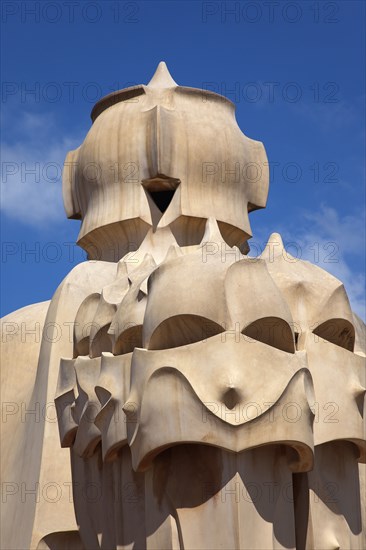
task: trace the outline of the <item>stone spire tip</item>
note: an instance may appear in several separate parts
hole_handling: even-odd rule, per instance
[[[167,88],[176,87],[177,83],[173,79],[169,71],[165,62],[161,61],[158,65],[156,70],[152,78],[148,84],[149,87],[158,88]]]

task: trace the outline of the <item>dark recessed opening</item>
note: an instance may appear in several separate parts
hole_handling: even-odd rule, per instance
[[[165,191],[148,191],[152,199],[160,211],[163,213],[166,211],[174,195],[175,191],[176,190],[167,190]]]
[[[179,179],[167,177],[161,174],[159,174],[154,177],[141,182],[149,201],[153,225],[155,227],[157,226],[161,218],[168,208],[173,198],[174,194],[180,183]],[[152,205],[156,205],[156,208]]]

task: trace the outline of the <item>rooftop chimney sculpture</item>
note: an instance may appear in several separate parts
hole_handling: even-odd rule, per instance
[[[50,550],[179,550],[365,549],[364,510],[366,446],[364,416],[365,374],[364,324],[353,314],[343,283],[317,266],[291,257],[278,234],[272,234],[260,258],[248,257],[249,212],[267,205],[268,165],[263,145],[243,135],[236,122],[233,103],[214,93],[177,85],[162,62],[149,84],[121,90],[101,99],[92,110],[93,123],[81,147],[67,154],[63,180],[64,203],[68,217],[82,220],[78,243],[87,251],[90,260],[75,267],[62,282],[51,301],[21,309],[3,319],[7,337],[3,346],[4,397],[8,404],[3,429],[3,478],[6,482],[2,548]],[[41,342],[21,342],[21,335],[7,327],[24,322],[44,326]]]

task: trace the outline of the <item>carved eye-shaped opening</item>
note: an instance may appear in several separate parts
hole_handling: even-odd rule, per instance
[[[352,324],[347,320],[339,318],[336,318],[325,321],[313,330],[313,333],[321,338],[341,347],[349,351],[353,351],[355,342],[355,330]]]
[[[169,317],[157,327],[151,337],[148,345],[148,349],[153,350],[159,350],[173,348],[194,343],[205,340],[213,336],[224,332],[224,327],[211,320],[197,315],[185,314]]]
[[[295,345],[294,336],[290,326],[285,320],[275,317],[264,317],[253,322],[243,329],[242,334],[249,337],[254,340],[264,343],[273,347],[289,353],[295,353]]]
[[[142,341],[142,325],[132,324],[122,332],[118,338],[113,350],[114,355],[121,355],[132,352],[135,347],[143,348]]]

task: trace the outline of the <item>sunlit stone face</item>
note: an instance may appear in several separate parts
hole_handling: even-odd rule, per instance
[[[136,250],[150,228],[170,227],[179,245],[198,244],[203,236],[204,222],[210,216],[216,219],[227,244],[242,247],[251,235],[248,212],[265,206],[268,192],[268,164],[263,145],[246,137],[237,125],[233,104],[228,100],[211,92],[177,86],[173,80],[164,73],[148,85],[116,93],[114,102],[108,102],[108,98],[101,100],[94,110],[94,122],[83,143],[77,150],[70,152],[65,162],[64,179],[64,196],[65,206],[69,217],[77,217],[83,220],[78,242],[93,255],[92,245],[105,248],[109,233],[113,245],[117,232],[122,240],[132,241]]]
[[[62,445],[72,447],[74,479],[94,477],[101,486],[107,482],[123,492],[126,482],[157,496],[159,503],[174,496],[181,529],[188,530],[192,520],[183,517],[187,508],[197,517],[199,509],[212,506],[220,517],[215,500],[227,481],[252,484],[256,478],[261,491],[271,481],[276,487],[282,483],[293,493],[294,474],[308,476],[308,491],[314,491],[328,515],[326,498],[317,494],[319,483],[324,491],[327,486],[329,469],[326,463],[333,447],[345,453],[335,459],[340,462],[347,457],[347,476],[354,476],[359,462],[366,458],[363,418],[363,407],[365,391],[364,358],[357,353],[353,319],[346,293],[338,280],[307,262],[296,262],[285,251],[278,235],[273,235],[260,258],[250,258],[233,249],[214,246],[221,239],[217,221],[210,219],[206,224],[205,237],[200,244],[184,251],[176,245],[170,247],[164,259],[157,263],[151,254],[140,253],[135,264],[122,260],[115,266],[115,278],[82,302],[76,315],[74,339],[74,358],[61,361],[56,403]],[[203,481],[215,489],[208,494],[191,486],[193,478],[198,486]],[[88,504],[81,496],[76,499],[75,507],[80,515]],[[286,497],[284,501],[276,500],[275,506],[285,502],[290,515],[293,502]],[[107,494],[108,507],[116,507],[114,497]],[[165,511],[158,522],[161,529],[165,521]],[[181,468],[188,455],[190,468]],[[181,500],[181,487],[186,487],[185,497]],[[142,501],[139,518],[147,505]]]
[[[76,435],[74,446],[81,456],[88,456],[101,440],[104,457],[113,456],[120,446],[130,444],[134,468],[146,468],[160,450],[181,442],[202,442],[234,451],[240,451],[270,441],[293,441],[297,451],[301,448],[308,461],[313,438],[313,419],[331,412],[327,381],[335,365],[341,362],[348,365],[338,384],[333,385],[334,403],[349,411],[339,424],[315,426],[316,441],[324,443],[341,431],[346,438],[358,441],[363,455],[361,402],[363,398],[362,359],[349,349],[352,336],[350,320],[337,317],[332,332],[332,317],[341,309],[347,313],[347,296],[340,293],[337,280],[328,275],[316,285],[324,304],[307,284],[307,264],[302,263],[296,268],[306,270],[302,276],[305,306],[300,307],[301,293],[290,290],[298,286],[296,275],[291,282],[292,262],[283,263],[279,255],[267,262],[265,258],[250,258],[234,254],[223,257],[220,253],[211,254],[201,245],[186,255],[175,249],[158,267],[148,255],[135,269],[120,268],[115,282],[104,288],[101,295],[94,295],[84,301],[79,310],[78,319],[90,320],[91,329],[88,335],[76,333],[75,356],[88,352],[93,359],[81,357],[67,367],[76,372],[72,383],[78,387],[76,403],[70,409],[74,422],[66,430],[65,441]],[[323,314],[318,325],[311,327],[309,321],[320,306]],[[311,279],[325,277],[316,267]],[[86,421],[87,401],[94,413]],[[348,329],[348,338],[339,328],[343,323]],[[301,310],[304,317],[293,319]],[[314,381],[317,398],[313,394]]]

